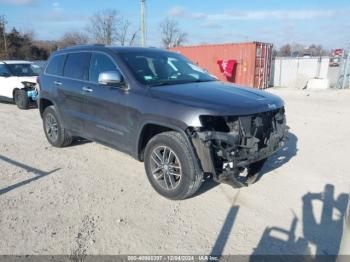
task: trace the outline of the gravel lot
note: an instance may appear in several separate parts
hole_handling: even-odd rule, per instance
[[[53,149],[45,139],[39,114],[36,109],[21,111],[14,105],[0,102],[0,254],[68,254],[72,255],[95,254],[296,254],[337,254],[342,228],[342,217],[346,206],[349,189],[350,107],[350,91],[307,91],[284,89],[268,90],[282,96],[286,102],[287,118],[290,134],[286,147],[269,160],[259,181],[248,188],[234,189],[229,186],[206,182],[199,193],[186,201],[170,201],[159,196],[148,183],[142,164],[128,156],[95,143],[82,142],[65,149]]]

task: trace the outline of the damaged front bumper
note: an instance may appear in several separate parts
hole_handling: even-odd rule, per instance
[[[37,83],[30,82],[26,81],[23,81],[22,83],[26,92],[27,92],[27,95],[30,100],[35,101],[38,99],[38,93],[39,95]]]
[[[211,174],[216,182],[227,183],[236,186],[248,186],[249,173],[251,165],[267,158],[283,147],[287,132],[284,108],[280,109],[258,114],[248,116],[232,117],[220,117],[204,116],[201,120],[204,127],[195,129],[189,130],[189,134],[204,173]],[[247,175],[242,175],[245,170]]]

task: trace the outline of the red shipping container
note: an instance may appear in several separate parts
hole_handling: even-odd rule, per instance
[[[263,89],[268,87],[271,73],[272,57],[272,51],[273,45],[268,43],[251,42],[249,43],[238,43],[226,44],[208,45],[188,46],[171,48],[170,51],[178,52],[185,56],[198,65],[222,81],[230,82],[245,86],[253,87]],[[227,72],[227,68],[232,69],[232,72]]]

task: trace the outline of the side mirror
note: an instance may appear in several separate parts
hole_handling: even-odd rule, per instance
[[[102,85],[119,86],[124,83],[124,81],[123,77],[119,71],[107,71],[99,74],[98,83]]]

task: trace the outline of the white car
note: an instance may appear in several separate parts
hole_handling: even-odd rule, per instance
[[[38,72],[31,62],[25,61],[20,61],[11,60],[7,61],[0,61],[0,99],[6,101],[15,102],[17,106],[21,109],[29,109],[30,103],[36,100],[38,95],[38,89],[37,80]]]

